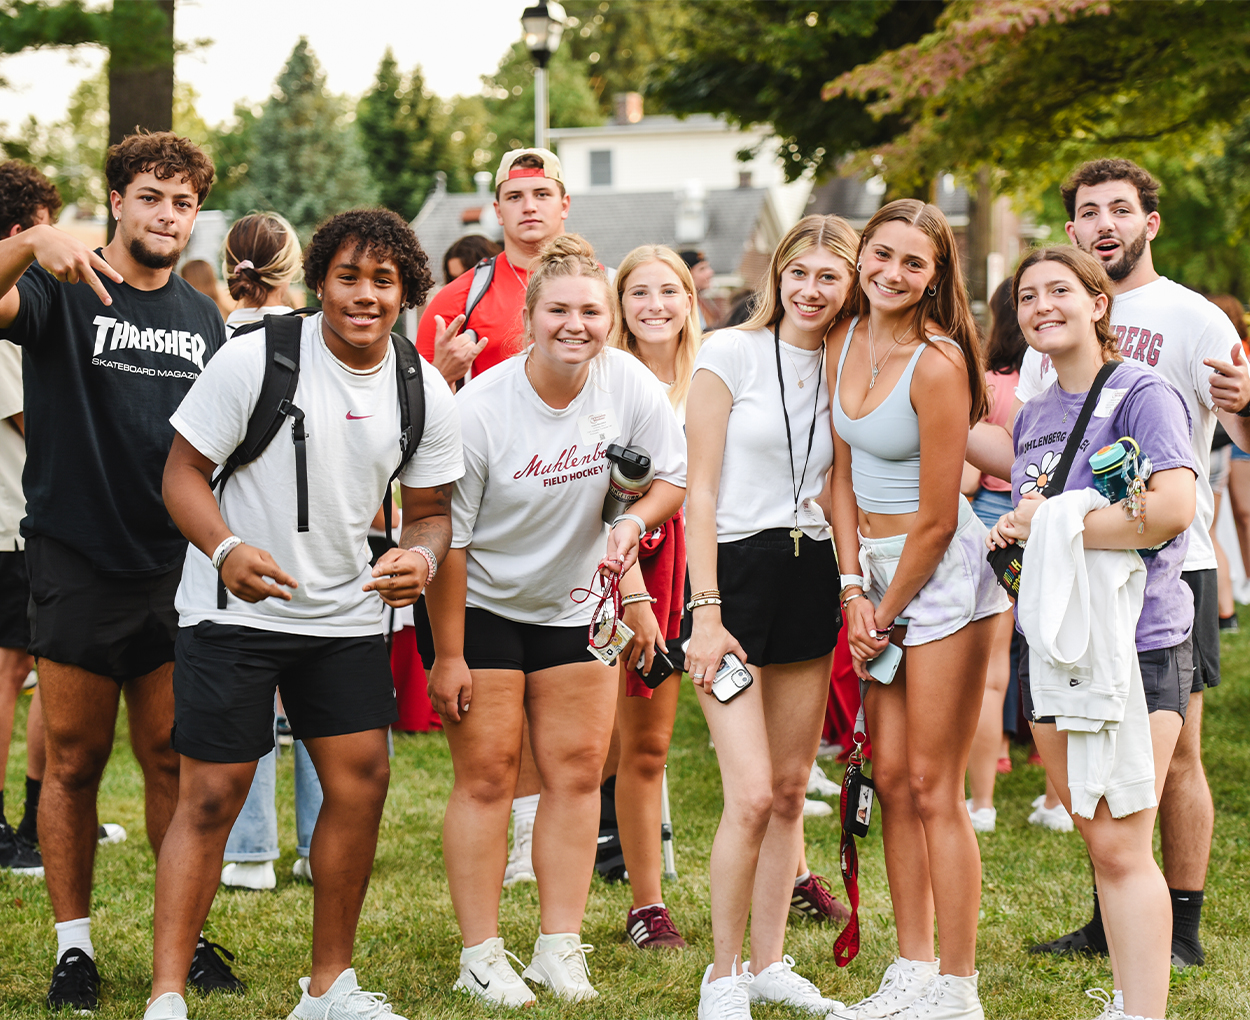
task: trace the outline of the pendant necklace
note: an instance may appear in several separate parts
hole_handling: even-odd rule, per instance
[[[877,361],[871,319],[869,319],[868,328],[868,339],[871,367],[871,376],[868,389],[874,388],[878,374],[888,361],[893,352],[910,334],[914,328],[914,324],[899,338],[895,340],[893,344],[879,365]]]
[[[799,499],[811,453],[818,415],[819,387],[816,392],[813,405],[812,423],[810,427],[804,464],[796,484],[793,473],[793,451],[790,419],[785,399],[785,389],[781,359],[781,345],[778,322],[774,327],[777,375],[781,392],[781,401],[787,437],[788,463],[794,496],[794,527],[788,532],[794,543],[794,557],[800,556],[800,539],[804,535],[799,525]],[[825,348],[822,344],[818,359],[817,372],[823,367]]]
[[[517,271],[516,267],[512,263],[505,255],[504,257],[507,264],[520,285],[523,291],[527,289],[527,281],[522,279]]]
[[[804,388],[805,381],[809,379],[815,374],[814,370],[806,376],[802,376],[798,367],[789,351],[785,349],[785,354],[796,374],[797,384],[800,389]],[[817,369],[820,365],[820,359],[817,360]]]

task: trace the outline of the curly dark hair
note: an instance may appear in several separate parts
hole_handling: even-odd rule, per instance
[[[1075,219],[1076,195],[1080,186],[1090,187],[1111,181],[1127,181],[1137,190],[1142,211],[1147,215],[1157,210],[1160,182],[1146,170],[1130,160],[1121,158],[1103,158],[1087,162],[1075,168],[1061,187],[1061,195],[1069,219]]]
[[[353,210],[335,215],[320,225],[304,253],[305,285],[314,292],[320,291],[335,255],[346,244],[354,241],[353,258],[367,254],[379,260],[391,260],[395,265],[403,285],[403,309],[415,307],[423,302],[433,283],[427,256],[410,226],[397,214],[384,208]]]
[[[105,174],[110,191],[124,195],[125,190],[138,174],[152,172],[158,180],[186,178],[197,193],[200,206],[204,202],[211,188],[215,174],[213,162],[206,152],[190,140],[170,132],[141,132],[128,136],[108,149],[105,166]]]
[[[40,208],[45,208],[54,220],[62,205],[62,199],[55,186],[35,167],[18,160],[10,160],[0,163],[0,237],[7,236],[15,224],[25,230],[35,225],[35,216]]]

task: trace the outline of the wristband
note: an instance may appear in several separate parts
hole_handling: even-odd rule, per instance
[[[717,589],[710,589],[692,593],[691,597],[691,601],[708,597],[713,598],[720,598],[721,592]]]
[[[865,588],[865,579],[862,575],[854,574],[841,574],[840,591],[844,591],[849,587],[854,587]]]
[[[1244,407],[1235,413],[1238,416],[1244,418],[1250,418],[1250,401]]]
[[[610,530],[615,528],[616,525],[622,521],[630,521],[638,525],[640,538],[649,532],[645,522],[640,516],[630,513],[625,513],[617,516],[612,522],[610,526]]]
[[[220,572],[225,559],[231,551],[245,542],[241,538],[232,535],[224,539],[215,550],[210,558],[211,563],[215,571]]]
[[[432,551],[426,547],[418,545],[409,548],[408,551],[416,553],[420,555],[427,561],[428,567],[428,572],[426,584],[432,581],[436,575],[438,570],[438,563],[437,559]]]
[[[645,591],[643,592],[633,593],[622,596],[621,601],[622,606],[643,602],[653,604],[657,602],[657,599],[651,596]]]
[[[722,605],[722,599],[718,596],[707,596],[699,598],[692,598],[685,608],[690,611],[696,608],[712,605],[718,606]]]

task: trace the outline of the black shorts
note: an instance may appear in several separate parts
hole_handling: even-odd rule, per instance
[[[29,604],[30,592],[24,551],[16,550],[0,552],[0,648],[8,648],[26,650],[30,642]]]
[[[145,675],[174,659],[174,642],[179,622],[174,600],[182,575],[182,564],[164,574],[141,578],[120,578],[98,572],[88,559],[66,545],[45,536],[31,536],[25,544],[31,594],[29,603],[30,651],[35,656],[112,678],[119,683]]]
[[[1190,674],[1194,667],[1190,639],[1186,638],[1182,643],[1171,648],[1137,652],[1148,713],[1152,714],[1158,711],[1176,711],[1184,720],[1190,694]],[[1030,667],[1027,644],[1021,635],[1021,643],[1024,649],[1019,662],[1019,682],[1025,717],[1039,723],[1055,724],[1055,717],[1051,716],[1033,719],[1034,708],[1029,681]]]
[[[172,745],[179,753],[195,759],[217,762],[255,762],[274,748],[273,707],[275,689],[279,689],[294,737],[301,739],[344,735],[385,727],[399,720],[388,654],[382,635],[334,638],[299,635],[203,621],[178,631],[174,674],[175,718]]]
[[[805,536],[800,539],[800,556],[794,556],[794,541],[787,529],[770,529],[741,540],[718,544],[717,577],[722,600],[721,615],[723,626],[736,638],[747,654],[747,662],[757,666],[802,662],[823,657],[833,650],[842,623],[838,601],[840,578],[831,541],[818,541]]]
[[[1194,601],[1194,620],[1192,633],[1193,653],[1193,667],[1192,692],[1198,693],[1206,688],[1218,686],[1221,680],[1220,669],[1219,615],[1218,602],[1218,575],[1216,569],[1183,572],[1181,577],[1190,586]]]
[[[528,674],[566,664],[596,661],[596,657],[588,649],[589,634],[587,625],[557,626],[513,622],[481,608],[468,607],[465,612],[464,655],[469,669],[491,669],[514,670]]]

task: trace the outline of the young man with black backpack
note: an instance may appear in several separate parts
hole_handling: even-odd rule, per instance
[[[181,623],[176,647],[174,745],[182,760],[179,803],[157,869],[153,990],[145,1020],[187,1017],[183,992],[196,937],[213,901],[225,841],[246,796],[257,760],[272,748],[272,701],[278,687],[295,734],[304,741],[320,777],[325,796],[310,847],[315,901],[311,976],[299,981],[304,992],[292,1018],[390,1016],[390,1006],[359,988],[351,962],[355,931],[369,879],[389,776],[385,729],[397,716],[389,663],[382,637],[383,604],[402,607],[416,600],[449,547],[451,489],[463,470],[458,416],[449,386],[406,342],[390,333],[402,308],[420,303],[432,282],[425,255],[407,224],[388,210],[341,213],[319,228],[305,254],[305,283],[322,301],[322,312],[302,320],[268,317],[259,331],[235,334],[171,418],[176,434],[163,477],[169,513],[191,543],[177,600]],[[370,570],[367,529],[396,476],[402,485],[403,527],[400,542]],[[234,469],[223,481],[218,466]]]

